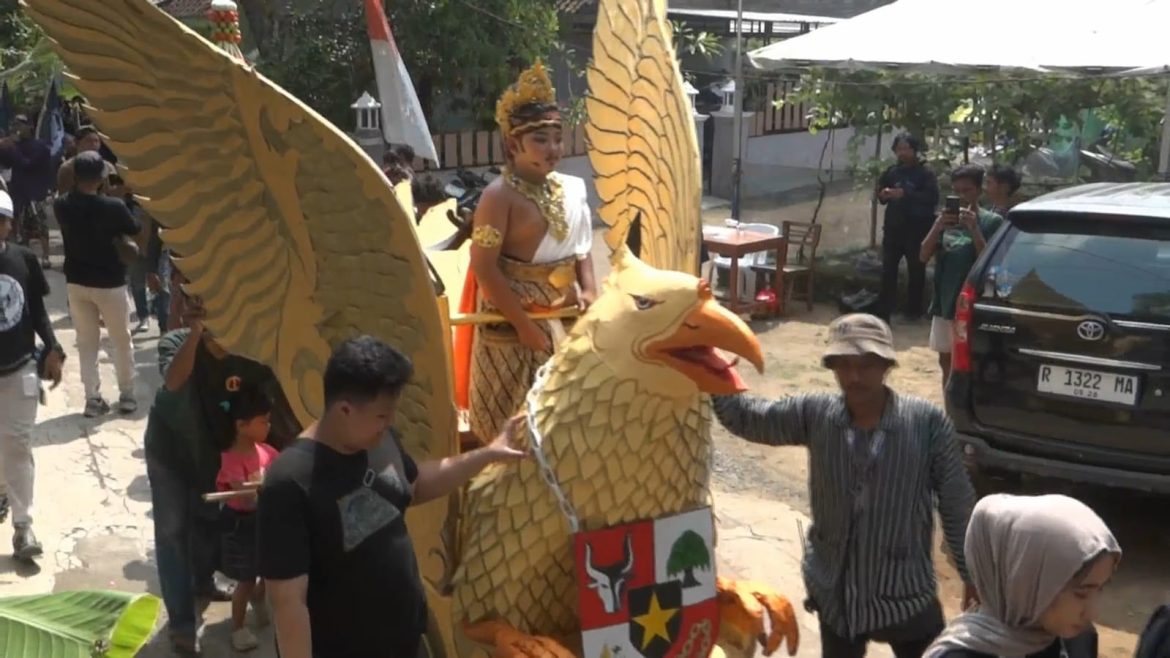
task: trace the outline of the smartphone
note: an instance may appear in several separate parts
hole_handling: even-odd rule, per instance
[[[946,196],[945,205],[945,212],[948,214],[958,215],[961,208],[961,200],[958,196],[952,195]]]

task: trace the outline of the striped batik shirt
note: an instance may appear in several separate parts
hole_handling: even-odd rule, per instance
[[[936,499],[945,536],[964,582],[969,582],[964,562],[964,537],[976,495],[963,465],[951,422],[936,404],[891,392],[879,425],[872,433],[854,428],[841,394],[806,394],[771,401],[746,394],[714,398],[715,415],[730,432],[758,444],[807,446],[809,451],[809,489],[812,521],[803,562],[805,585],[823,623],[843,637],[852,637],[904,623],[938,598],[932,554],[933,510]]]

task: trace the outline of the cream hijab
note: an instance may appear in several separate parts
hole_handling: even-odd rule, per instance
[[[978,607],[955,618],[925,653],[923,658],[938,658],[949,650],[962,649],[1008,658],[1020,658],[1042,650],[1056,639],[1038,625],[1040,617],[1083,566],[1103,553],[1120,554],[1120,548],[1107,526],[1088,506],[1064,495],[1020,496],[998,494],[985,497],[975,507],[967,530],[965,549],[968,570],[981,600]]]

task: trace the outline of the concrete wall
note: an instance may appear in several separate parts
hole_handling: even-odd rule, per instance
[[[777,224],[785,220],[808,222],[813,218],[819,195],[817,167],[828,132],[816,134],[802,133],[763,136],[748,139],[742,183],[744,201],[741,216],[744,221],[763,221]],[[866,246],[869,242],[870,220],[870,196],[867,186],[858,187],[845,171],[848,164],[847,141],[852,135],[852,129],[838,130],[825,157],[823,179],[828,185],[816,220],[823,225],[822,248],[831,250]],[[601,204],[593,182],[593,171],[587,155],[563,158],[558,171],[585,179],[590,206],[595,209]],[[727,204],[713,199],[705,199],[704,220],[710,223],[719,223],[731,214]],[[444,182],[452,176],[452,171],[433,172]],[[871,153],[875,142],[871,139],[861,146]],[[472,169],[481,173],[486,167]]]
[[[816,133],[802,132],[760,136],[749,139],[746,159],[747,163],[765,166],[777,166],[812,169],[817,169],[827,140],[829,144],[825,154],[823,166],[825,170],[845,171],[849,164],[848,143],[855,133],[852,127]],[[869,137],[859,147],[860,153],[868,155],[873,153],[875,138]]]

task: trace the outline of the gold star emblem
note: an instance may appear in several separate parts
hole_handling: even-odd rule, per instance
[[[633,621],[642,627],[644,631],[641,649],[646,649],[655,637],[660,637],[669,643],[671,640],[667,627],[668,622],[678,613],[678,609],[662,609],[659,604],[657,593],[653,593],[647,613],[633,618]]]

